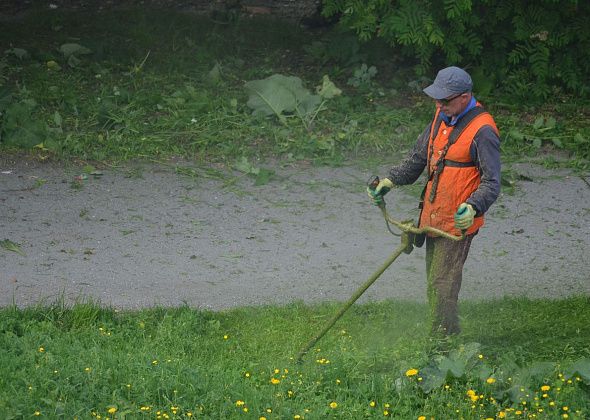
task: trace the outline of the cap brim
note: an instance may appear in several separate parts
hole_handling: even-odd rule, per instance
[[[432,98],[438,100],[444,99],[452,95],[452,93],[445,89],[438,87],[433,84],[423,89],[424,94],[425,93]]]

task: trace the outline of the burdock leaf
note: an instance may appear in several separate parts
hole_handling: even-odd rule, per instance
[[[89,54],[93,51],[81,45],[74,43],[67,43],[60,46],[60,52],[65,56],[63,57],[68,58],[73,55],[80,55]]]
[[[20,245],[8,239],[7,239],[0,241],[0,246],[5,249],[14,252],[18,253],[19,255],[26,256],[25,252],[21,249]]]
[[[440,387],[444,384],[446,378],[446,374],[440,371],[437,367],[433,366],[427,366],[420,370],[420,374],[423,379],[419,383],[419,385],[425,393],[429,393],[433,390]]]

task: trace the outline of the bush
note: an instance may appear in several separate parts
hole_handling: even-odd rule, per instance
[[[328,17],[339,16],[342,25],[355,31],[362,41],[378,36],[399,49],[402,54],[415,60],[415,69],[418,75],[423,75],[445,65],[459,65],[470,69],[484,85],[495,86],[526,97],[546,98],[556,90],[586,96],[590,93],[589,77],[590,71],[590,26],[585,24],[590,11],[590,2],[580,2],[576,0],[543,0],[536,2],[524,0],[446,0],[440,3],[427,0],[397,0],[393,1],[369,0],[362,2],[355,0],[323,0],[323,14]]]

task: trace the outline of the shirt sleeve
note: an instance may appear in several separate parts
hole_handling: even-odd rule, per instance
[[[414,183],[420,176],[426,166],[427,162],[428,145],[430,132],[430,125],[428,125],[420,135],[412,149],[399,165],[392,167],[389,172],[388,178],[392,181],[394,185],[405,185]]]
[[[472,159],[480,172],[481,181],[479,186],[467,200],[476,210],[476,214],[480,215],[486,212],[499,196],[500,190],[501,163],[500,156],[500,139],[494,130],[489,126],[484,126],[477,133],[472,143],[470,151]]]

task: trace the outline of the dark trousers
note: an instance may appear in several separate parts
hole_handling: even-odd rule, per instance
[[[439,237],[426,237],[426,264],[428,300],[430,307],[433,333],[439,332],[447,335],[460,333],[458,314],[458,298],[462,280],[462,273],[464,264],[467,257],[474,234],[471,234],[461,241],[454,241]]]

